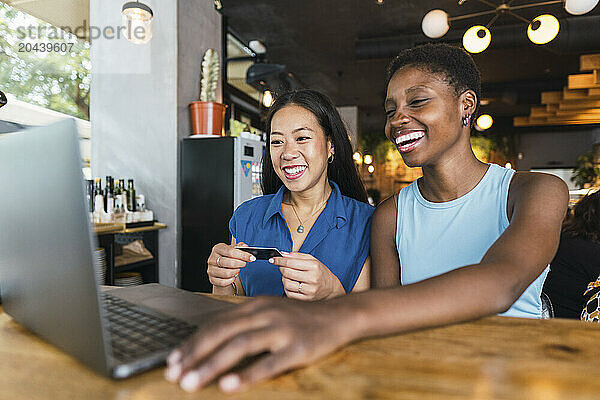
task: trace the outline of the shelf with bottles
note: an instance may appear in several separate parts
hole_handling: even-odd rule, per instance
[[[87,194],[88,210],[90,213],[90,220],[97,224],[115,223],[124,224],[146,223],[150,226],[154,220],[154,213],[150,210],[146,209],[146,200],[144,194],[136,194],[133,179],[127,179],[127,188],[125,188],[125,179],[118,179],[114,180],[112,176],[106,176],[104,189],[102,189],[102,182],[101,178],[97,178],[87,181]]]

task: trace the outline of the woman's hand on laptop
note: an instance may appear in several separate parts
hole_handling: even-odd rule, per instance
[[[208,264],[207,272],[209,277],[209,281],[214,285],[220,287],[226,287],[231,285],[235,280],[239,273],[240,269],[245,267],[248,262],[252,262],[256,260],[254,256],[248,253],[235,248],[235,246],[247,246],[245,243],[241,242],[234,245],[229,245],[224,243],[220,243],[214,246],[207,262]]]
[[[221,313],[208,323],[200,327],[197,332],[169,355],[165,375],[166,379],[181,386],[186,391],[193,392],[207,385],[218,377],[221,390],[228,392],[241,391],[260,381],[277,376],[289,370],[305,366],[330,353],[353,340],[353,328],[356,324],[355,308],[350,304],[330,304],[318,302],[300,302],[288,299],[262,297],[229,311]],[[233,373],[226,373],[247,357],[251,357],[259,354],[263,354],[244,368]]]
[[[322,263],[310,254],[294,252],[292,253],[284,254],[284,257],[274,257],[268,261],[278,266],[282,274],[282,280],[286,296],[293,299],[312,301],[336,297],[346,293],[344,288],[338,278]]]

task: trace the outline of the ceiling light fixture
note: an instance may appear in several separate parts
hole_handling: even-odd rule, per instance
[[[565,0],[565,8],[567,12],[573,15],[581,15],[586,13],[592,10],[598,4],[599,0]]]
[[[147,5],[138,1],[131,1],[124,4],[122,8],[122,23],[125,27],[125,37],[134,44],[143,44],[147,43],[152,39],[153,31],[153,10]]]
[[[465,49],[471,53],[479,53],[485,50],[489,45],[491,41],[491,34],[488,28],[480,25],[476,25],[468,29],[463,36],[462,44]]]
[[[453,21],[494,14],[490,21],[485,26],[479,25],[473,26],[466,31],[463,37],[463,45],[468,52],[477,53],[484,51],[491,44],[492,36],[489,28],[500,16],[509,15],[528,24],[527,35],[534,44],[545,44],[557,37],[560,27],[558,20],[550,14],[539,15],[531,21],[515,13],[514,11],[527,8],[563,3],[567,12],[574,15],[584,14],[592,10],[600,0],[555,0],[519,5],[512,5],[514,0],[508,0],[499,5],[493,3],[487,0],[478,0],[493,9],[489,10],[451,17],[444,11],[439,9],[431,10],[422,19],[422,31],[427,37],[435,39],[440,38],[446,34],[449,29],[451,21]],[[463,4],[468,0],[458,0],[458,6]]]
[[[527,27],[527,36],[532,42],[539,45],[548,43],[554,39],[558,33],[560,28],[559,22],[553,15],[547,14],[543,14],[533,19],[531,24]]]
[[[267,50],[266,49],[265,45],[259,40],[251,40],[248,45],[248,46],[254,53],[259,54],[265,54]]]

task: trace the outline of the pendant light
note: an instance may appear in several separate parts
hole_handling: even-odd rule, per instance
[[[532,42],[536,44],[545,44],[553,40],[559,32],[560,26],[559,21],[553,16],[549,14],[543,14],[533,19],[532,23],[528,26],[527,35]]]
[[[449,29],[448,15],[445,11],[438,9],[434,9],[427,13],[424,17],[422,21],[422,29],[425,35],[430,38],[439,38],[445,35]]]
[[[131,1],[124,4],[122,8],[122,23],[125,27],[125,35],[128,40],[136,44],[143,44],[147,43],[152,39],[153,29],[153,10],[147,5],[138,1]]]
[[[598,4],[599,0],[565,0],[565,10],[569,13],[573,15],[581,15],[586,13],[592,10]]]
[[[488,15],[492,17],[486,25],[477,25],[468,29],[463,36],[463,45],[466,50],[472,53],[478,53],[484,51],[489,45],[491,41],[491,34],[489,29],[496,20],[503,16],[511,16],[528,24],[527,35],[534,44],[546,44],[556,37],[560,29],[560,25],[557,19],[549,14],[542,14],[531,21],[516,13],[516,11],[529,8],[546,6],[564,3],[564,7],[567,12],[574,15],[581,15],[593,10],[600,0],[553,0],[522,4],[518,4],[513,0],[505,0],[499,5],[486,0],[480,0],[480,2],[486,4],[490,9],[457,16],[449,16],[444,10],[436,9],[429,11],[423,18],[421,26],[423,33],[428,37],[434,39],[440,38],[448,32],[450,25],[453,21],[461,20]],[[463,4],[468,0],[458,0],[458,6]]]
[[[463,47],[471,53],[479,53],[485,50],[489,45],[491,41],[491,34],[488,28],[479,24],[468,29],[463,36]]]

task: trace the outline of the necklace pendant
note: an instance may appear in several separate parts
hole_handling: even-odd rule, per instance
[[[297,229],[297,232],[300,233],[304,233],[304,229],[303,225],[299,225]]]

